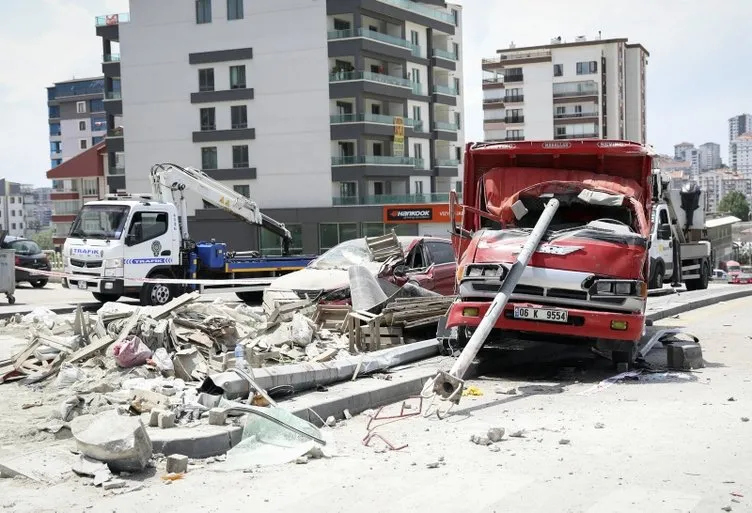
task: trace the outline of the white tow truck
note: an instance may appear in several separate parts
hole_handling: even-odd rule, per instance
[[[689,183],[678,190],[669,188],[669,182],[663,180],[659,170],[654,170],[653,207],[651,218],[651,237],[649,243],[650,270],[649,289],[661,289],[666,281],[676,287],[683,282],[688,290],[706,289],[713,269],[711,244],[707,239],[707,234],[702,190],[695,183]]]
[[[91,291],[97,301],[114,301],[123,296],[139,298],[143,305],[160,305],[185,292],[195,290],[202,292],[235,292],[240,299],[249,302],[258,298],[274,277],[304,268],[315,256],[289,256],[291,234],[284,225],[261,213],[256,203],[228,188],[197,169],[167,163],[154,165],[151,170],[152,194],[139,194],[124,196],[109,196],[104,200],[89,202],[78,213],[63,248],[64,270],[63,287]],[[194,191],[205,201],[249,223],[271,231],[281,238],[282,256],[263,257],[256,251],[231,252],[223,241],[194,242],[189,236],[185,191]]]

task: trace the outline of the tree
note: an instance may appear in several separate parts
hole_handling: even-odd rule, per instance
[[[54,250],[53,239],[53,234],[52,230],[45,231],[34,233],[30,238],[39,245],[42,250]]]
[[[744,195],[738,191],[733,191],[724,196],[719,204],[718,209],[721,212],[729,213],[743,221],[749,220],[750,207]]]

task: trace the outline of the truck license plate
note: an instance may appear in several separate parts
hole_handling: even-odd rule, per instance
[[[568,312],[564,310],[523,307],[514,307],[514,318],[519,319],[541,321],[549,322],[566,323],[568,320]]]
[[[87,282],[85,281],[78,281],[77,286],[78,284],[78,288],[82,290],[86,290],[87,288]]]

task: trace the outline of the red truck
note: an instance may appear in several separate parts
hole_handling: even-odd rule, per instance
[[[461,224],[453,220],[452,241],[458,263],[457,278],[459,297],[447,313],[446,328],[458,327],[456,345],[464,346],[484,316],[516,257],[550,198],[558,198],[560,205],[541,243],[531,259],[486,342],[487,346],[532,341],[575,343],[588,342],[603,352],[610,351],[615,364],[633,363],[637,344],[644,332],[649,270],[648,250],[652,196],[652,154],[644,145],[620,140],[559,140],[504,143],[471,143],[466,146],[462,206],[458,205],[456,192],[451,194],[450,211],[462,211]]]

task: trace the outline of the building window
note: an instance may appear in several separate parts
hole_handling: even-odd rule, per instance
[[[418,69],[413,68],[412,71],[412,81],[417,84],[421,84],[420,75],[420,70]]]
[[[84,196],[98,196],[98,181],[96,178],[90,179],[86,178],[82,180],[82,192]]]
[[[84,121],[80,121],[79,124],[79,130],[81,131],[85,131],[86,129],[86,122]]]
[[[337,31],[341,31],[348,30],[351,28],[351,24],[349,21],[343,20],[336,18],[335,17],[333,21],[334,23],[334,30]]]
[[[250,186],[246,184],[242,185],[234,185],[233,188],[234,191],[239,194],[246,197],[246,198],[250,198]]]
[[[243,105],[238,106],[231,106],[231,129],[243,129],[247,128],[247,106]]]
[[[282,254],[282,241],[280,237],[268,230],[263,229],[259,231],[259,247],[262,254],[266,256],[276,256]],[[285,224],[291,235],[292,239],[290,243],[290,254],[303,254],[302,239],[302,224]]]
[[[576,62],[576,71],[577,75],[581,75],[597,73],[597,61],[589,61],[585,62]]]
[[[418,180],[414,182],[414,194],[418,195],[423,194],[423,181],[419,180]]]
[[[413,30],[411,30],[411,43],[414,45],[418,46],[419,44],[419,34],[417,31]]]
[[[99,99],[93,99],[95,100],[90,100],[90,105],[89,105],[91,113],[92,112],[100,112],[104,111],[104,104],[103,100]]]
[[[457,10],[453,9],[452,8],[452,13],[453,21],[455,26],[459,26],[459,13]]]
[[[461,161],[462,153],[462,148],[460,147],[455,147],[455,157],[457,161]]]
[[[11,223],[13,224],[11,226],[14,231],[16,228],[16,223]]]
[[[214,106],[209,108],[200,108],[200,115],[201,131],[209,131],[216,130],[215,111]]]
[[[79,141],[79,145],[80,149],[85,149],[88,147],[88,143],[87,139],[80,139]]]
[[[240,65],[236,66],[230,66],[230,89],[242,89],[246,88],[246,72],[245,65]]]
[[[319,223],[319,248],[322,253],[345,241],[355,239],[359,237],[358,232],[358,223]]]
[[[555,77],[559,77],[563,76],[563,65],[561,64],[554,64],[554,75]]]
[[[566,108],[563,106],[557,106],[556,109],[556,115],[559,116],[563,116],[566,112]]]
[[[414,143],[413,147],[414,157],[415,159],[422,160],[422,145],[418,143]]]
[[[217,147],[202,147],[201,150],[202,165],[202,169],[218,169],[217,158]]]
[[[76,103],[76,109],[77,113],[86,113],[86,102],[84,101],[80,101]]]
[[[211,23],[212,19],[211,6],[211,0],[196,0],[196,23],[198,24]]]
[[[214,91],[215,88],[214,83],[214,68],[208,68],[204,69],[198,69],[199,77],[199,91],[204,92],[210,91]]]
[[[461,94],[460,87],[460,80],[459,78],[455,78],[453,79],[455,92],[457,95]]]
[[[233,168],[249,168],[249,149],[248,145],[239,145],[232,147],[232,154]]]
[[[459,45],[458,43],[453,43],[453,53],[455,57],[455,58],[459,59],[460,52]]]
[[[557,126],[556,129],[556,136],[557,136],[561,137],[566,136],[566,127],[562,126]]]
[[[357,182],[340,182],[340,198],[353,198],[357,197]]]
[[[462,129],[461,122],[461,116],[459,112],[455,112],[454,115],[455,121],[455,125],[456,125],[458,130],[460,130]]]
[[[507,130],[506,133],[506,139],[512,141],[520,141],[524,140],[524,134],[523,130]]]
[[[414,120],[417,121],[421,121],[421,107],[419,106],[413,106],[412,111],[412,115]]]
[[[236,20],[244,18],[243,5],[243,0],[227,0],[227,20]]]
[[[10,198],[10,202],[11,204],[15,203],[15,200],[16,198],[12,196]],[[13,215],[15,215],[14,213]]]

